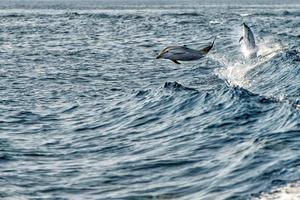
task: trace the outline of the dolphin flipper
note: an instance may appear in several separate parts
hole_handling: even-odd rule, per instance
[[[243,36],[239,39],[239,43],[243,40]]]
[[[176,64],[182,64],[176,60],[171,60]]]

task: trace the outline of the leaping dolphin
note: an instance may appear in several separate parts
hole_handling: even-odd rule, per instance
[[[257,47],[255,41],[254,35],[252,31],[246,24],[247,23],[243,23],[243,35],[239,40],[239,42],[243,41],[245,47],[247,52],[247,57],[252,58],[257,57]]]
[[[200,50],[196,50],[188,48],[186,45],[180,46],[170,46],[162,50],[160,54],[155,58],[159,59],[162,58],[171,60],[172,61],[177,64],[181,64],[181,63],[177,61],[191,61],[200,59],[204,57],[212,48],[214,44],[216,37],[215,37],[211,45],[208,46]]]

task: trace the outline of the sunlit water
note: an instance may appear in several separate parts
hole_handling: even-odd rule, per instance
[[[297,199],[299,195],[300,163],[300,123],[299,119],[300,69],[300,10],[299,5],[246,5],[227,6],[223,4],[217,5],[185,4],[165,2],[160,4],[108,5],[93,0],[93,6],[79,6],[68,1],[64,4],[23,4],[19,1],[19,5],[1,3],[0,18],[0,160],[0,197],[10,199],[172,199]],[[215,46],[206,58],[193,62],[187,62],[177,65],[168,60],[154,59],[165,46],[185,44],[192,48],[199,49],[210,43],[217,36]],[[247,22],[255,34],[259,49],[258,58],[250,60],[244,58],[242,50],[238,41],[242,32],[241,22]]]

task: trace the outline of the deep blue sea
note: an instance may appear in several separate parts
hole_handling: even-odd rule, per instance
[[[295,0],[283,1],[189,1],[106,0],[74,1],[2,0],[0,7],[0,199],[90,199],[117,200],[263,200],[279,199],[284,200],[300,200],[300,2]],[[209,44],[216,35],[216,44],[206,57],[200,60],[177,65],[168,60],[154,59],[163,48],[173,45],[186,45],[197,50]],[[250,60],[245,58],[239,42],[244,21],[253,29],[259,50],[259,57]]]

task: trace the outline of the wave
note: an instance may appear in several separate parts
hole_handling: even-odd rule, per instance
[[[21,18],[26,16],[27,15],[16,13],[12,13],[8,14],[1,14],[0,17],[3,18]]]
[[[176,91],[194,91],[198,92],[199,91],[193,88],[190,88],[182,85],[175,81],[176,82],[167,82],[164,84],[164,88],[167,89],[168,89]]]
[[[286,10],[282,12],[281,15],[284,16],[300,16],[300,12],[298,11],[288,11]]]
[[[2,18],[17,18],[34,17],[38,18],[45,17],[68,17],[72,19],[77,18],[81,18],[81,17],[85,18],[100,19],[119,19],[128,20],[141,19],[145,18],[145,16],[136,14],[128,13],[122,13],[122,14],[110,12],[59,12],[61,11],[53,12],[44,12],[42,13],[38,11],[29,11],[31,12],[21,13],[14,13],[0,14],[1,19]]]
[[[266,12],[262,12],[246,13],[240,13],[239,15],[243,17],[258,17],[256,16],[263,17],[292,17],[296,16],[294,17],[300,16],[300,12],[298,11],[291,11],[285,10],[283,11],[274,12],[272,11]]]
[[[292,85],[293,73],[285,75],[281,74],[284,68],[277,66],[285,65],[295,71],[295,63],[299,58],[298,51],[293,49],[289,50],[282,44],[271,39],[266,39],[258,42],[258,57],[254,59],[249,60],[238,57],[234,58],[223,55],[212,55],[211,58],[217,60],[223,67],[215,70],[216,75],[226,82],[229,86],[241,88],[249,91],[254,94],[261,96],[274,102],[286,102],[295,108],[299,109],[300,107],[298,96],[294,99],[292,91],[271,90],[274,88],[286,88],[286,85]],[[240,52],[248,54],[248,52],[242,52],[247,50],[242,48]],[[287,64],[285,62],[292,62],[292,65]],[[276,81],[277,79],[282,81]],[[292,87],[296,88],[296,85]]]
[[[168,16],[175,17],[182,16],[186,16],[195,17],[202,16],[204,15],[199,13],[193,12],[185,12],[183,13],[169,13],[161,15],[163,16]]]

